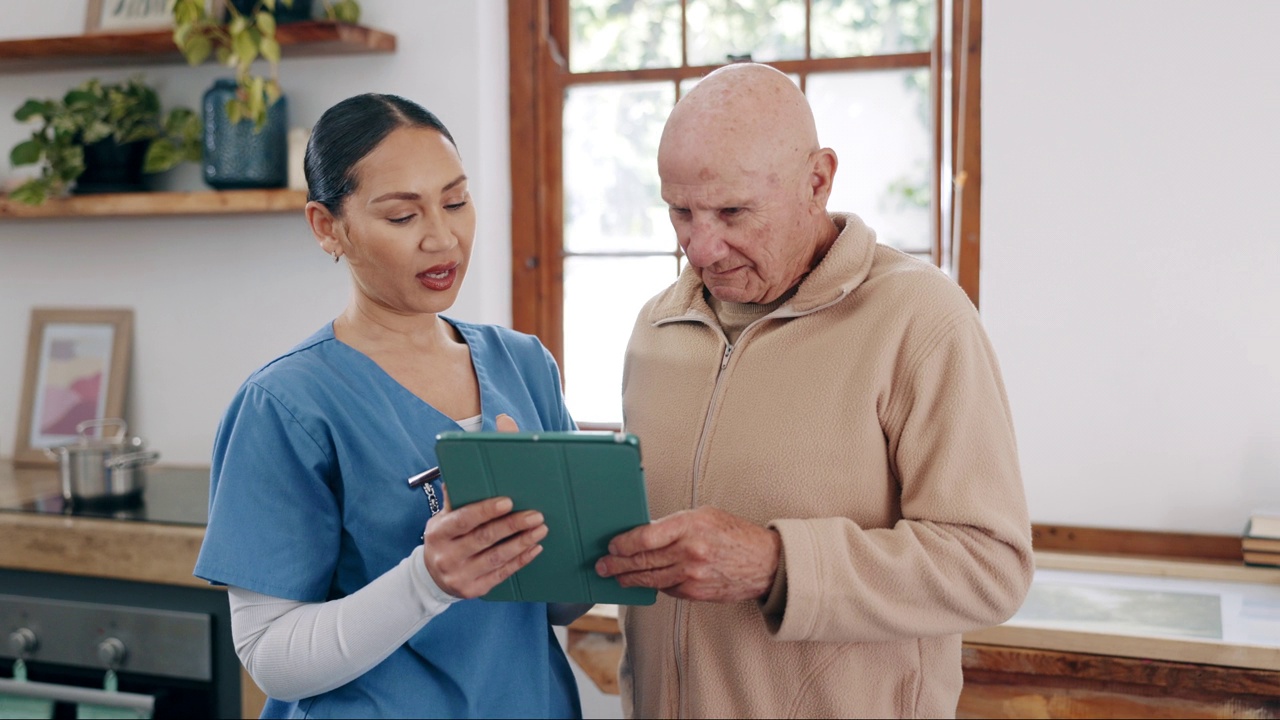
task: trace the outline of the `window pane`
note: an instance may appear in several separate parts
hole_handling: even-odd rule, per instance
[[[690,92],[697,84],[701,78],[688,78],[681,80],[679,84],[680,90],[680,97],[682,98]]]
[[[573,0],[571,4],[570,25],[570,71],[574,72],[680,66],[680,15],[679,0]]]
[[[675,239],[660,192],[656,158],[662,128],[675,100],[675,84],[671,82],[571,86],[567,91],[563,117],[563,154],[565,230],[564,247],[571,252],[601,252],[627,250],[675,250]]]
[[[566,403],[575,420],[582,422],[621,422],[621,381],[624,351],[636,316],[645,302],[676,279],[677,262],[674,256],[629,258],[593,257],[573,256],[564,259],[564,370],[566,385]]]
[[[729,61],[730,56],[748,56],[758,62],[804,58],[805,0],[688,0],[687,9],[688,39],[688,62],[690,66],[720,65]]]
[[[929,50],[932,46],[936,20],[935,0],[812,0],[812,56],[817,57],[840,57],[920,51]]]
[[[922,69],[810,74],[806,91],[814,111],[820,143],[835,150],[839,161],[828,209],[856,213],[874,229],[880,242],[911,252],[929,252],[930,246],[932,147],[929,71]]]

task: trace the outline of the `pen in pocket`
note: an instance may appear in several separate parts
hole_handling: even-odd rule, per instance
[[[412,490],[428,484],[439,478],[441,473],[439,467],[434,467],[411,477],[407,481],[408,485]]]
[[[407,483],[411,489],[421,487],[428,498],[430,511],[433,516],[441,510],[441,504],[433,483],[439,480],[441,474],[439,467],[435,467],[428,470],[408,478]]]

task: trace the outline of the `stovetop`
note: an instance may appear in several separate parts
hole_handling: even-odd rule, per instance
[[[117,502],[70,503],[62,497],[54,470],[51,481],[40,485],[51,490],[35,499],[22,502],[0,502],[0,512],[13,512],[151,522],[203,526],[208,523],[209,468],[184,468],[157,466],[148,469],[145,488],[140,495]]]

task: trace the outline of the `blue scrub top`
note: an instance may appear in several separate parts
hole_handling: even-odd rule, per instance
[[[330,323],[294,349],[255,372],[240,389],[220,424],[213,452],[209,522],[194,574],[209,581],[295,601],[319,602],[348,596],[401,562],[419,542],[430,511],[426,494],[407,487],[406,479],[436,465],[435,435],[461,429],[454,421],[408,391],[367,356],[336,339]],[[293,703],[269,700],[262,717],[582,717],[574,677],[548,622],[545,603],[458,601],[369,672],[332,691]],[[467,342],[480,388],[484,430],[493,430],[497,414],[511,414],[522,430],[567,430],[575,427],[564,405],[557,366],[537,338],[503,328],[448,320]]]

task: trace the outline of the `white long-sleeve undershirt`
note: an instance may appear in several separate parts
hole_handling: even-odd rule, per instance
[[[457,599],[437,587],[423,563],[423,549],[420,545],[396,566],[348,597],[324,602],[298,602],[265,595],[235,587],[228,587],[234,643],[237,655],[259,687],[269,696],[287,702],[330,691],[360,676],[386,658]]]
[[[300,602],[282,599],[235,587],[228,587],[232,621],[233,640],[238,657],[260,688],[271,697],[287,702],[317,695],[352,681],[381,662],[457,599],[440,589],[426,570],[420,545],[402,562],[351,596],[324,602]],[[548,621],[555,625],[568,625],[593,605],[552,603],[547,606]]]

